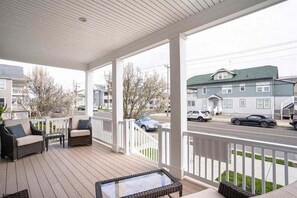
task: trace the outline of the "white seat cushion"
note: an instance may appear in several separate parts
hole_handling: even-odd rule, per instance
[[[182,197],[189,198],[224,198],[224,196],[223,196],[216,191],[212,189],[209,188],[209,189],[204,190],[197,193],[192,194],[184,196]]]
[[[88,130],[71,130],[70,136],[73,137],[87,136],[90,135],[90,131]]]
[[[22,146],[38,142],[43,141],[43,137],[39,135],[27,135],[29,136],[21,137],[16,139],[17,143],[17,146]]]

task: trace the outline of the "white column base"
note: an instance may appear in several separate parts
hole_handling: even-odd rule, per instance
[[[170,167],[170,171],[169,169],[170,174],[174,176],[176,178],[181,180],[182,178],[183,180],[184,174],[184,170],[182,170],[182,169],[171,166]]]
[[[111,150],[116,153],[118,153],[120,150],[118,146],[116,145],[112,145],[112,146]]]

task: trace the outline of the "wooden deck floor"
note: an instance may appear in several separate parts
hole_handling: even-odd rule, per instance
[[[59,144],[50,145],[49,151],[42,154],[37,154],[25,157],[14,162],[4,159],[0,159],[0,195],[13,193],[25,189],[29,190],[30,197],[34,198],[51,197],[72,197],[70,198],[81,197],[86,198],[91,197],[95,197],[95,182],[102,180],[133,174],[156,169],[157,167],[155,163],[145,159],[136,155],[127,155],[112,153],[110,149],[94,141],[93,146],[85,146],[69,148],[61,148]],[[198,185],[182,179],[184,192],[182,193],[185,195],[197,192],[205,189]]]

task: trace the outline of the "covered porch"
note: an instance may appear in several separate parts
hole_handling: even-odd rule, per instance
[[[86,109],[86,115],[93,116],[93,88],[94,70],[112,64],[112,119],[93,118],[95,131],[93,136],[109,146],[105,147],[96,143],[91,147],[81,147],[61,150],[59,146],[52,147],[49,152],[42,155],[30,156],[16,162],[1,161],[1,181],[1,193],[10,193],[29,186],[31,197],[45,197],[50,194],[74,197],[94,197],[94,181],[109,178],[165,167],[177,178],[191,177],[217,187],[223,172],[227,173],[226,180],[229,181],[229,169],[235,174],[233,183],[237,185],[237,173],[240,167],[243,177],[243,188],[245,189],[246,161],[250,162],[251,191],[255,193],[255,152],[260,153],[262,159],[258,164],[262,170],[260,176],[263,180],[261,193],[265,193],[266,169],[265,150],[270,150],[273,167],[272,181],[273,189],[277,189],[276,152],[282,152],[284,160],[283,175],[285,185],[293,182],[289,177],[289,164],[288,155],[297,155],[297,148],[293,146],[278,145],[229,137],[224,137],[195,132],[187,131],[186,112],[187,108],[186,67],[186,44],[187,36],[274,5],[285,0],[221,0],[199,1],[175,1],[165,3],[148,1],[138,1],[84,2],[53,2],[47,1],[35,3],[27,2],[4,1],[0,3],[3,23],[0,39],[1,46],[0,53],[2,59],[85,71]],[[170,63],[170,85],[175,88],[170,90],[171,120],[171,125],[170,129],[159,128],[159,137],[157,142],[144,134],[140,129],[133,125],[133,120],[123,120],[123,59],[165,43],[169,43]],[[184,194],[190,194],[204,188],[182,179],[184,186]],[[140,154],[156,162],[149,161],[133,154]],[[238,150],[243,153],[244,158],[234,155]],[[245,152],[252,153],[250,159],[245,159]],[[235,162],[229,167],[232,162],[242,161],[240,166]],[[109,165],[101,163],[103,158]],[[46,17],[39,13],[47,13]],[[119,154],[120,151],[127,155]],[[128,163],[118,163],[123,161]]]

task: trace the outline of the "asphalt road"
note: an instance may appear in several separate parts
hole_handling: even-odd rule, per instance
[[[293,145],[297,146],[297,131],[292,127],[280,127],[280,126],[272,128],[265,128],[250,126],[237,126],[230,123],[223,122],[217,121],[202,122],[194,121],[188,121],[188,130],[191,131],[204,132],[213,134],[217,134],[236,137],[257,140],[271,142],[283,144]],[[157,120],[162,123],[170,122],[168,117],[155,116],[151,115],[150,117]]]
[[[280,127],[280,126],[273,128],[266,128],[246,126],[236,126],[229,123],[217,121],[212,121],[206,122],[188,121],[188,130],[191,131],[204,132],[213,134],[217,134],[236,137],[257,140],[277,143],[297,146],[297,131],[292,127]],[[150,117],[159,121],[161,124],[170,122],[170,118],[165,116],[159,116],[151,115]],[[94,112],[94,116],[102,117],[107,118],[111,118],[111,113],[107,112]],[[75,113],[75,114],[79,115],[80,114],[84,114],[83,110]],[[158,132],[151,132],[151,136],[156,136]]]

